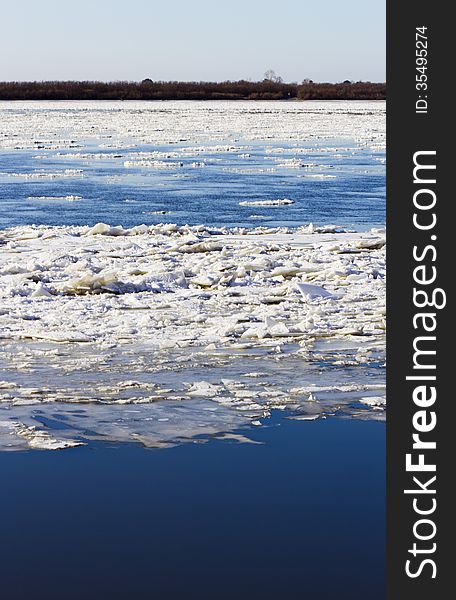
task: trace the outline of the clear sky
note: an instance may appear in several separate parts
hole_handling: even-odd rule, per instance
[[[300,81],[307,77],[317,81],[366,80],[385,81],[385,0],[162,0],[158,2],[154,0],[1,0],[2,31],[0,37],[0,80],[140,80],[147,77],[156,80],[196,80],[261,79],[266,69],[272,69],[286,81]]]

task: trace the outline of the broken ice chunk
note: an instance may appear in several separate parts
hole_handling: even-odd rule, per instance
[[[296,283],[296,287],[305,299],[324,298],[330,298],[334,296],[322,287],[316,285],[301,283]]]

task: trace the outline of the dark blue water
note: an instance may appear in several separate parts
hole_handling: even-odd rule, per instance
[[[265,444],[256,445],[219,441],[160,450],[148,450],[135,446],[83,448],[61,452],[0,453],[1,478],[4,483],[0,501],[2,525],[0,560],[2,598],[9,599],[159,599],[195,598],[212,600],[225,598],[375,600],[385,598],[385,507],[385,429],[382,423],[332,419],[306,423],[274,418],[269,427],[254,430],[251,437]]]
[[[125,167],[123,162],[141,160],[140,152],[163,151],[182,151],[186,145],[152,146],[139,146],[112,159],[77,159],[64,156],[75,151],[67,150],[59,157],[55,151],[18,150],[0,153],[0,227],[28,224],[63,225],[92,225],[100,221],[127,226],[165,222],[227,226],[300,226],[312,222],[318,226],[331,223],[359,230],[385,225],[385,168],[381,161],[385,152],[376,152],[346,140],[324,140],[319,143],[308,143],[309,153],[295,153],[297,147],[276,142],[268,144],[249,142],[249,157],[244,158],[238,153],[228,152],[200,154],[196,157],[182,156],[168,160],[169,168]],[[82,169],[82,176],[47,179],[27,179],[10,175],[38,172],[55,173],[66,169]],[[274,200],[288,197],[296,202],[292,206],[276,207],[238,206],[243,201]],[[288,168],[280,165],[280,161],[293,158],[314,165],[310,168]],[[36,199],[45,196],[71,196],[83,198],[74,202]],[[76,152],[100,153],[100,149],[87,143]],[[287,147],[287,152],[279,154],[267,152],[276,147]],[[336,145],[344,147],[341,152],[330,152],[323,150]],[[119,151],[103,149],[103,154],[119,155]],[[194,161],[205,163],[204,167],[193,167]],[[155,211],[166,211],[167,214],[147,214]],[[315,175],[332,176],[318,180]]]

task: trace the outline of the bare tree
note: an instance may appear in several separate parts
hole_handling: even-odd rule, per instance
[[[264,76],[264,80],[273,82],[274,83],[283,83],[283,78],[275,73],[275,71],[271,69],[269,69],[265,72]]]

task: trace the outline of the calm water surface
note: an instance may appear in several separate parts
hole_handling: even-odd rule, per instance
[[[101,599],[183,598],[220,599],[227,598],[377,600],[385,597],[384,570],[385,429],[382,423],[332,419],[309,423],[276,419],[253,435],[259,445],[222,441],[187,445],[165,450],[147,450],[134,446],[85,448],[56,453],[42,452],[0,453],[0,464],[5,485],[0,501],[3,516],[1,552],[2,596],[11,600],[30,598]]]

